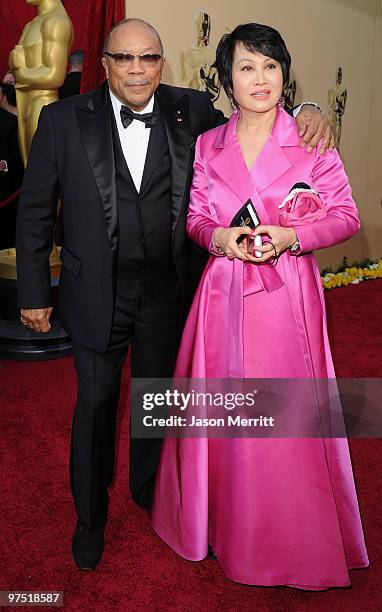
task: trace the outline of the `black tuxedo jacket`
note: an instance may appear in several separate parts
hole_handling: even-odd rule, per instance
[[[80,93],[81,85],[81,81],[82,73],[76,71],[68,73],[62,86],[58,90],[59,100],[69,97],[77,95]]]
[[[19,152],[18,137],[18,124],[16,116],[0,108],[0,160],[6,160],[9,172],[4,172],[0,171],[0,201],[4,200],[15,192],[20,186],[24,170]]]
[[[19,295],[19,306],[23,308],[47,307],[50,303],[49,255],[51,250],[58,198],[62,201],[63,244],[61,255],[62,267],[60,282],[60,312],[63,325],[76,342],[100,352],[107,350],[111,330],[115,289],[118,241],[123,239],[118,230],[118,217],[111,121],[112,111],[107,82],[92,92],[57,102],[43,108],[33,141],[19,205],[16,246]],[[188,244],[185,228],[193,165],[195,140],[199,134],[225,121],[221,112],[214,109],[207,94],[161,84],[155,94],[165,128],[171,160],[172,195],[171,200],[172,235],[173,254],[181,289],[186,294],[189,278]],[[143,181],[151,170],[145,167]]]

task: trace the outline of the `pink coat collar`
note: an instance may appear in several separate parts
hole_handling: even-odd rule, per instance
[[[298,132],[294,118],[290,117],[283,109],[278,109],[273,129],[255,163],[257,191],[260,193],[291,168],[292,164],[283,147],[299,146]],[[211,149],[212,155],[208,162],[220,179],[244,202],[248,197],[248,191],[250,187],[250,175],[244,161],[236,134],[236,125],[239,115],[232,115],[228,123],[220,128]],[[306,154],[304,150],[299,147],[301,154]]]
[[[275,122],[272,130],[271,137],[279,146],[295,146],[299,145],[299,140],[297,126],[294,118],[289,115],[284,109],[277,109]],[[219,130],[214,143],[214,148],[221,149],[228,145],[231,140],[236,136],[236,125],[240,114],[232,114],[228,122]]]

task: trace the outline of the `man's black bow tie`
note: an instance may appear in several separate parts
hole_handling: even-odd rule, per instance
[[[156,122],[157,118],[155,111],[149,113],[139,114],[134,112],[129,108],[122,105],[120,112],[121,120],[124,128],[126,128],[131,124],[134,119],[141,121],[145,123],[146,128],[150,128],[154,126]]]

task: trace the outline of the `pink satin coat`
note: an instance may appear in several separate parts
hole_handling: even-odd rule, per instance
[[[309,374],[318,377],[335,376],[326,333],[324,300],[319,271],[313,251],[340,243],[352,236],[360,227],[359,218],[342,162],[336,151],[319,156],[317,149],[309,155],[300,145],[295,120],[282,110],[278,110],[272,133],[256,161],[252,176],[256,176],[255,183],[245,164],[236,135],[237,116],[233,115],[226,125],[214,129],[198,138],[187,227],[190,238],[205,249],[209,248],[213,232],[218,226],[228,227],[232,218],[247,199],[251,198],[263,224],[279,225],[280,210],[278,206],[296,182],[306,182],[318,192],[326,207],[327,217],[316,222],[294,227],[300,243],[302,256],[296,257],[287,253],[282,254],[275,268],[267,264],[257,265],[211,256],[203,276],[206,282],[212,275],[219,291],[219,302],[216,306],[222,313],[227,305],[230,317],[216,319],[221,340],[222,363],[216,364],[216,371],[206,370],[205,361],[209,362],[208,350],[209,342],[204,344],[205,332],[203,318],[197,315],[206,300],[213,298],[202,280],[200,284],[183,338],[178,363],[183,371],[186,363],[191,368],[186,375],[198,377],[231,375],[239,378],[243,377],[242,297],[263,289],[270,293],[286,283],[291,296],[301,339],[307,359],[311,360],[309,347],[312,343],[323,353],[315,371],[312,363]],[[227,303],[223,305],[221,294],[225,294]],[[199,352],[200,347],[205,352],[205,360]],[[208,333],[214,334],[211,328]]]
[[[360,222],[343,165],[336,151],[320,156],[316,148],[310,155],[300,146],[295,121],[282,110],[278,110],[273,130],[250,173],[246,167],[236,135],[236,115],[229,122],[200,136],[197,143],[187,228],[191,238],[206,250],[210,248],[213,231],[218,227],[228,227],[232,218],[247,199],[251,198],[263,224],[279,224],[280,204],[296,182],[306,182],[318,192],[326,208],[327,217],[295,227],[301,248],[299,257],[283,252],[274,268],[267,264],[253,264],[211,255],[197,290],[184,331],[174,376],[200,378],[251,377],[334,378],[334,371],[326,327],[324,300],[320,275],[313,251],[342,242],[359,230]],[[174,550],[187,559],[196,560],[205,558],[210,542],[227,576],[239,582],[262,585],[286,585],[313,590],[350,585],[348,568],[365,567],[368,563],[348,447],[347,439],[169,439],[164,440],[156,482],[152,519],[153,528]],[[256,350],[259,342],[267,342],[267,334],[258,340],[255,324],[244,330],[245,300],[254,308],[270,309],[260,319],[274,336],[271,356],[267,362],[267,351],[262,352],[261,371],[247,370],[244,347],[249,335]],[[299,354],[292,359],[275,361],[279,355],[288,354],[292,338]]]

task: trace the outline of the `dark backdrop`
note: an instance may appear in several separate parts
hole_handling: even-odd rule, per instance
[[[91,90],[104,80],[104,73],[101,63],[102,49],[105,36],[111,25],[123,19],[125,15],[125,0],[63,0],[64,5],[73,24],[75,37],[72,50],[81,49],[85,50],[85,63],[82,81],[82,92]],[[37,13],[37,8],[26,4],[26,0],[0,0],[0,80],[8,68],[8,58],[10,52],[19,39],[25,24],[32,20]]]

